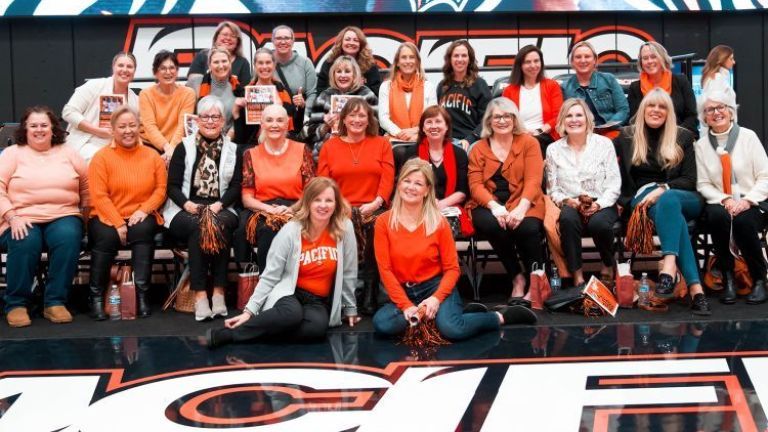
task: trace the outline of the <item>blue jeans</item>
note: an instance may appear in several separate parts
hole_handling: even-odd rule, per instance
[[[445,298],[440,305],[435,318],[436,325],[439,331],[445,338],[456,341],[466,339],[482,332],[500,329],[499,317],[495,312],[473,313],[463,313],[463,305],[457,290],[454,288],[449,296]],[[409,327],[402,311],[389,301],[377,311],[373,318],[373,325],[376,332],[385,336],[394,336],[402,334]],[[403,287],[410,300],[416,305],[433,294],[437,289],[442,277],[441,275],[411,287]]]
[[[77,267],[83,233],[83,224],[81,218],[74,216],[66,216],[47,223],[33,225],[24,239],[18,240],[12,239],[11,230],[7,229],[0,237],[0,248],[8,251],[7,266],[7,289],[5,294],[6,312],[18,307],[25,307],[31,295],[33,282],[44,246],[48,248],[49,273],[46,283],[44,295],[44,307],[62,305],[66,302]]]
[[[691,191],[675,189],[670,189],[662,194],[654,205],[649,208],[648,213],[655,224],[655,228],[661,244],[661,251],[663,256],[670,255],[675,255],[681,272],[688,285],[701,283],[696,259],[688,232],[687,221],[697,219],[702,212],[703,204],[699,195]],[[651,187],[645,190],[640,196],[633,198],[631,205],[633,209],[642,199],[646,195],[656,188]]]

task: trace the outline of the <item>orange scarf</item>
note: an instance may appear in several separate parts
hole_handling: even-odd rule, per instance
[[[652,90],[657,87],[661,88],[663,90],[668,94],[671,94],[672,88],[672,74],[670,70],[666,70],[662,72],[662,76],[660,81],[658,85],[654,84],[648,74],[644,72],[641,72],[640,77],[640,81],[641,91],[643,95],[645,95]]]
[[[720,160],[722,167],[722,174],[723,192],[728,195],[732,197],[732,169],[731,158],[729,154],[726,152],[719,155]]]
[[[390,85],[390,95],[389,99],[390,117],[393,122],[402,129],[418,127],[420,118],[423,111],[424,96],[424,81],[417,74],[413,74],[409,80],[404,80],[401,73],[397,73]],[[406,104],[405,93],[411,93],[410,105]]]

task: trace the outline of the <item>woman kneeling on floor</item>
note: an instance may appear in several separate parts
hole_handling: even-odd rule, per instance
[[[268,253],[266,267],[243,313],[225,321],[225,328],[208,330],[206,337],[210,348],[233,342],[244,342],[289,335],[293,340],[304,341],[323,338],[328,328],[341,325],[342,313],[351,327],[358,322],[354,293],[357,276],[357,247],[352,223],[349,219],[350,209],[333,179],[319,177],[311,180],[305,188],[303,196],[293,207],[294,218],[283,227],[274,239]]]
[[[460,275],[457,252],[450,227],[438,209],[434,186],[434,176],[430,163],[420,159],[411,159],[402,167],[392,208],[376,220],[374,247],[382,281],[391,301],[378,310],[373,319],[374,330],[381,335],[392,336],[401,334],[406,330],[409,320],[423,308],[424,319],[435,319],[437,328],[444,337],[451,340],[466,339],[484,331],[497,330],[503,324],[532,324],[536,322],[535,314],[523,306],[508,306],[497,312],[462,313],[462,302],[455,285]]]

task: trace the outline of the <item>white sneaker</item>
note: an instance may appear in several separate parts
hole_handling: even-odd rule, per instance
[[[207,298],[203,299],[200,299],[195,302],[195,320],[199,322],[207,320],[212,318],[213,316],[209,303]]]
[[[214,294],[212,297],[212,311],[211,316],[215,318],[216,316],[220,316],[225,317],[229,314],[225,303],[225,299],[223,295],[219,294]]]

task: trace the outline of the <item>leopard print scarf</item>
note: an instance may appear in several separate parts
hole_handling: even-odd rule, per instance
[[[197,166],[194,184],[198,196],[202,198],[211,198],[215,199],[220,198],[219,177],[219,163],[223,145],[223,138],[220,136],[216,139],[210,142],[198,134],[196,141],[196,147],[200,155],[199,162]]]

